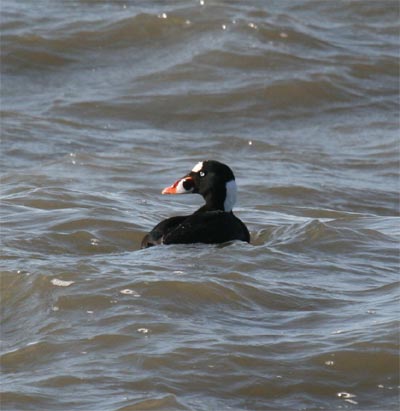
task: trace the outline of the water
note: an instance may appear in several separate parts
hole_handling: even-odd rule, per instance
[[[395,1],[234,1],[38,2],[2,0],[1,120],[2,220],[1,330],[2,410],[317,410],[395,410],[399,405],[399,275],[399,4]],[[222,160],[234,170],[240,192],[235,212],[249,227],[253,242],[223,245],[161,246],[139,251],[141,238],[163,218],[193,211],[202,204],[199,196],[161,196],[159,192],[204,159]]]

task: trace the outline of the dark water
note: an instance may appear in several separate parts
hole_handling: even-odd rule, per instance
[[[1,326],[2,410],[397,410],[399,405],[399,7],[398,1],[189,1],[1,1],[1,107],[2,225]],[[204,159],[217,159],[233,167],[240,193],[235,211],[251,230],[252,244],[168,246],[139,250],[141,237],[162,218],[192,211],[202,204],[199,196],[161,196],[159,191]]]

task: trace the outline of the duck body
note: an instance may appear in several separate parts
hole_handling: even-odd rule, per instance
[[[142,248],[160,244],[181,244],[202,243],[209,244],[222,243],[233,240],[250,241],[250,236],[245,224],[231,212],[227,212],[216,210],[197,213],[187,216],[182,216],[172,217],[165,220],[156,225],[150,233],[144,237],[142,244]]]
[[[208,160],[197,164],[190,173],[178,180],[171,186],[163,190],[162,194],[177,194],[198,193],[202,195],[206,202],[203,206],[194,213],[188,216],[175,216],[162,221],[158,224],[143,238],[141,246],[143,248],[161,244],[187,244],[198,243],[213,244],[236,240],[250,242],[250,234],[244,223],[233,214],[232,210],[236,197],[236,183],[232,172],[228,166],[213,160]]]

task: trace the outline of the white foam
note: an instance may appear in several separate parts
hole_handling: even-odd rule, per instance
[[[122,294],[131,295],[134,297],[141,297],[141,295],[134,290],[130,289],[122,289],[124,290],[120,290],[121,295]]]
[[[63,287],[67,287],[75,283],[73,282],[75,281],[65,281],[57,279],[52,279],[51,282],[53,285]]]
[[[198,171],[202,170],[203,166],[203,162],[200,162],[196,164],[192,170],[192,172],[200,172]]]
[[[227,212],[233,211],[232,210],[236,202],[237,187],[236,184],[235,180],[230,180],[230,181],[226,183],[226,198],[224,202],[224,210]]]

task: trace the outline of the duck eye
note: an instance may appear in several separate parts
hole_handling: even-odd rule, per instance
[[[207,174],[203,171],[200,171],[199,173],[200,177],[203,177]]]

